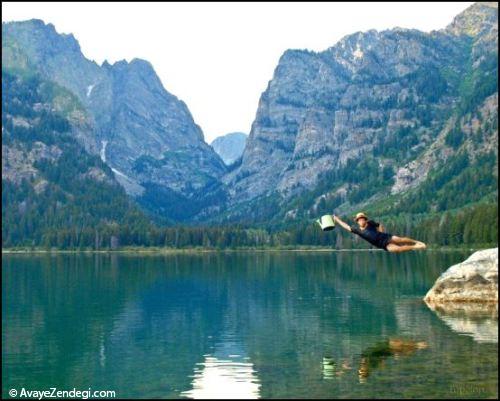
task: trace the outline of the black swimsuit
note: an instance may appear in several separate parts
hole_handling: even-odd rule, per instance
[[[351,231],[364,239],[373,245],[379,248],[383,249],[387,251],[387,246],[392,236],[391,234],[377,231],[379,224],[371,220],[367,221],[367,227],[363,230],[358,229],[357,227],[351,226]]]

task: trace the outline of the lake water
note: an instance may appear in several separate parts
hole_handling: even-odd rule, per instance
[[[144,256],[119,254],[59,255],[2,255],[2,395],[7,398],[9,389],[47,390],[54,386],[59,390],[115,390],[116,397],[193,398],[252,398],[291,397],[296,398],[395,397],[498,398],[498,319],[494,314],[473,318],[460,314],[448,315],[431,310],[421,299],[443,270],[468,256],[471,252],[417,252],[397,255],[380,252],[231,252]]]

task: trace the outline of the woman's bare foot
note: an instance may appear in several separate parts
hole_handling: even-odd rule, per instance
[[[420,249],[422,250],[426,249],[426,244],[420,241],[416,241],[415,247],[416,249]]]

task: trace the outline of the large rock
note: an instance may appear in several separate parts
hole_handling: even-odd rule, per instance
[[[431,306],[442,303],[455,302],[498,302],[498,248],[494,248],[475,252],[466,260],[449,268],[438,278],[433,287],[429,290],[424,299]]]

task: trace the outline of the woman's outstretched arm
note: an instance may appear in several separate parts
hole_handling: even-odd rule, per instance
[[[334,221],[340,225],[341,227],[350,232],[352,231],[350,226],[339,218],[338,216],[334,215],[333,214]]]

